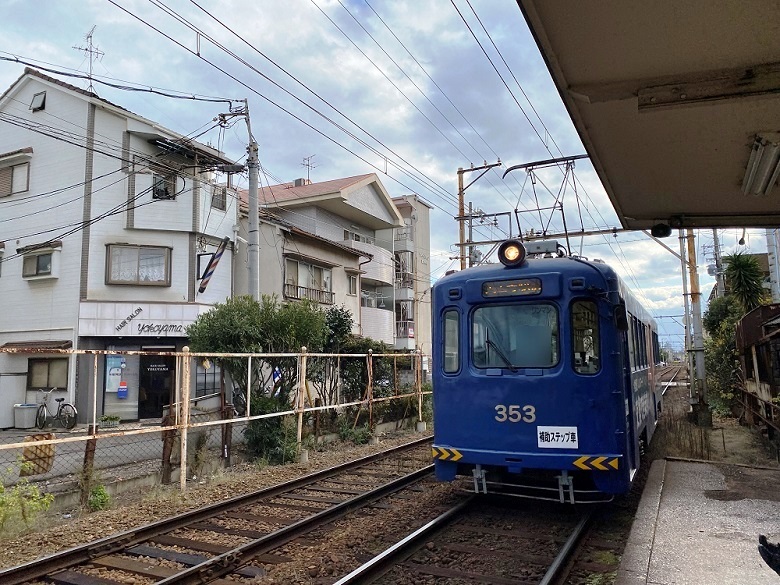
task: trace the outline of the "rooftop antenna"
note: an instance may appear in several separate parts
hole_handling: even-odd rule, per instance
[[[308,157],[304,157],[303,161],[301,165],[307,168],[307,183],[311,183],[310,178],[310,171],[316,167],[312,160],[315,154]]]
[[[72,48],[84,52],[89,58],[89,84],[88,91],[95,93],[92,82],[93,68],[93,63],[95,59],[102,59],[105,53],[99,50],[99,48],[93,45],[93,34],[97,26],[93,24],[93,27],[85,37],[85,39],[88,43],[88,47],[73,46]]]

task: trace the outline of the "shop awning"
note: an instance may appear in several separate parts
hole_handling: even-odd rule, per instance
[[[25,350],[40,352],[44,352],[48,350],[59,350],[70,349],[72,346],[72,341],[68,340],[37,340],[33,341],[28,341],[8,342],[0,346],[0,349]]]

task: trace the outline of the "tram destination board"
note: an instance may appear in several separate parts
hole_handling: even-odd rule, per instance
[[[517,279],[485,282],[482,286],[482,296],[487,297],[527,296],[541,294],[542,290],[542,284],[540,279],[536,278],[527,278],[523,279]]]

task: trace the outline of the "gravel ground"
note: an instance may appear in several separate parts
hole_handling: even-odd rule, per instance
[[[94,513],[48,514],[33,527],[13,533],[13,527],[0,535],[0,568],[16,565],[51,553],[221,500],[269,486],[419,438],[420,434],[409,431],[386,436],[376,445],[329,444],[323,451],[310,451],[308,464],[260,467],[249,465],[238,467],[202,482],[193,483],[185,494],[181,494],[176,486],[161,487],[132,494],[125,494],[112,503],[112,509]],[[263,583],[317,585],[332,582],[387,546],[395,535],[407,533],[435,516],[458,497],[456,485],[429,482],[419,496],[405,502],[403,514],[391,510],[373,509],[355,518],[337,522],[335,530],[329,530],[327,551],[314,546],[290,546],[279,552],[292,555],[295,562],[265,567],[269,572]],[[702,457],[674,439],[679,435],[680,425],[659,426],[658,440],[653,441],[650,458],[672,456],[692,456],[731,463],[777,466],[777,462],[754,432],[729,419],[716,421],[715,428],[702,434],[707,457]],[[639,493],[624,502],[621,521],[611,520],[607,533],[599,530],[601,538],[625,542]],[[679,390],[667,395],[665,417],[676,412],[683,419],[687,397]],[[696,447],[699,430],[695,429],[690,434]],[[311,542],[318,540],[315,532]]]
[[[178,486],[162,486],[133,493],[125,493],[112,503],[111,509],[90,513],[74,511],[53,513],[42,516],[30,527],[6,525],[0,537],[0,568],[12,566],[163,518],[290,480],[315,471],[336,465],[420,438],[421,434],[412,431],[385,436],[375,445],[357,445],[345,443],[329,444],[325,451],[309,451],[309,463],[259,467],[251,465],[239,466],[204,481],[190,483],[186,492],[181,494]]]

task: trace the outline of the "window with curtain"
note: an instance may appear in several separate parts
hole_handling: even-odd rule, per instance
[[[115,245],[108,245],[107,264],[107,284],[123,284],[161,286],[170,286],[170,259],[171,249],[166,247]]]

